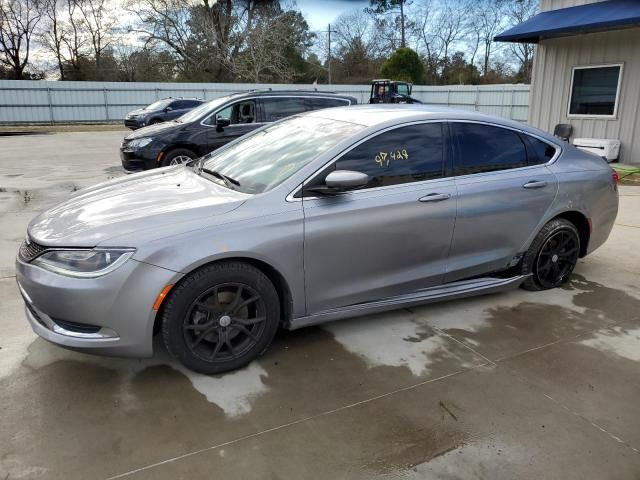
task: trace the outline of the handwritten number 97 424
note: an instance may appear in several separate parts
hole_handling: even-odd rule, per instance
[[[403,148],[403,149],[396,150],[389,152],[379,152],[375,157],[375,162],[382,167],[388,167],[391,161],[408,160],[409,156],[407,150]]]

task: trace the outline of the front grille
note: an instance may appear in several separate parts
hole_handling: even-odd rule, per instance
[[[55,323],[66,330],[78,333],[96,333],[102,328],[94,325],[87,324],[68,321],[55,318],[51,318]]]
[[[43,253],[47,248],[32,241],[27,242],[26,238],[21,245],[19,249],[19,258],[27,262],[31,261]]]

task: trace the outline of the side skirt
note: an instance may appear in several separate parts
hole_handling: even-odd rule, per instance
[[[316,314],[292,319],[289,325],[290,330],[306,327],[336,320],[360,316],[413,306],[426,304],[484,294],[494,293],[512,289],[517,287],[527,279],[529,275],[520,275],[509,278],[500,278],[486,277],[454,282],[402,295],[365,303],[357,304],[324,311]]]

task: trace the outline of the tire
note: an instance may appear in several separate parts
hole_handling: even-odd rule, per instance
[[[172,150],[165,154],[161,162],[161,166],[163,167],[180,164],[198,157],[194,152],[188,149],[182,148],[178,148],[173,150]]]
[[[165,345],[170,353],[189,369],[204,374],[216,374],[237,369],[249,363],[268,349],[278,329],[280,321],[280,307],[278,294],[272,283],[261,271],[246,263],[231,261],[212,264],[201,268],[187,275],[171,292],[164,306],[162,317],[162,332]]]
[[[575,225],[566,219],[557,218],[550,221],[543,227],[534,240],[522,260],[521,275],[531,274],[521,286],[525,290],[536,291],[545,290],[558,287],[568,281],[578,261],[580,249],[580,235]]]
[[[149,121],[147,125],[156,125],[154,124],[162,123],[162,120],[157,118],[154,118]]]

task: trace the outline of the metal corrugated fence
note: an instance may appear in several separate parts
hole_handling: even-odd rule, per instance
[[[275,90],[290,89],[310,89],[314,87],[302,85],[262,84],[160,83],[87,82],[28,81],[0,80],[0,124],[37,123],[109,122],[121,121],[129,111],[149,104],[156,100],[168,97],[193,97],[210,100],[235,92],[266,88]],[[475,86],[460,85],[456,86],[414,86],[412,95],[426,103],[476,110],[521,121],[527,121],[529,97],[529,85],[497,85]],[[318,90],[349,94],[357,98],[359,102],[368,102],[370,85],[317,85]]]

